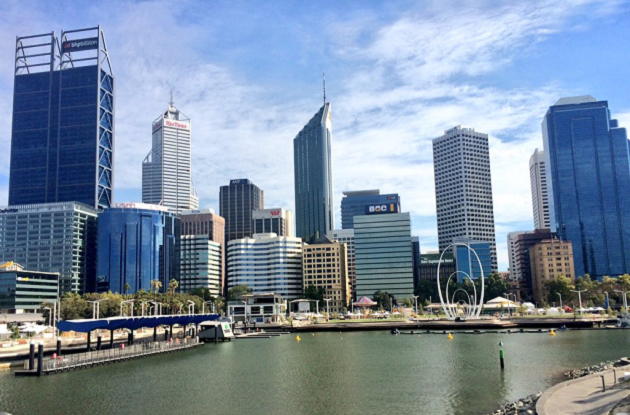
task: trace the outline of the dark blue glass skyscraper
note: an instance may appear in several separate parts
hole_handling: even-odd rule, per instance
[[[96,291],[105,292],[126,293],[125,286],[129,284],[129,293],[134,293],[142,289],[152,292],[151,281],[156,279],[162,283],[162,293],[166,290],[171,279],[180,280],[180,247],[181,223],[179,218],[164,207],[139,203],[127,203],[120,207],[105,209],[98,217],[98,255],[96,285]]]
[[[331,129],[331,110],[330,103],[326,103],[297,135],[294,140],[294,164],[296,227],[296,236],[308,241],[316,240],[325,235],[330,235],[334,225],[331,143],[332,136]]]
[[[549,108],[542,125],[543,138],[552,180],[551,191],[554,203],[554,214],[551,225],[556,228],[560,239],[572,241],[576,277],[588,274],[592,277],[617,276],[630,271],[630,172],[629,147],[625,128],[619,128],[616,120],[611,119],[607,101],[599,101],[589,96],[562,98]]]
[[[61,32],[61,40],[53,33],[16,38],[16,46],[9,196],[9,205],[77,201],[96,208],[109,207],[112,201],[113,181],[114,109],[114,80],[103,33],[100,27]]]
[[[354,223],[353,221],[355,216],[365,215],[365,206],[370,205],[388,205],[392,203],[397,204],[399,213],[401,211],[400,202],[400,197],[396,194],[387,194],[381,195],[378,189],[372,190],[348,191],[343,192],[344,196],[341,201],[341,213],[342,229],[354,229]]]

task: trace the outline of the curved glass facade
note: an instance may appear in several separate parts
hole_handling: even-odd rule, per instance
[[[129,284],[128,294],[142,289],[151,292],[150,280],[159,280],[162,284],[161,291],[165,291],[171,279],[180,280],[180,219],[172,213],[166,211],[132,208],[109,208],[98,215],[98,261],[96,283],[96,291],[101,292],[110,292],[125,293],[125,285]]]

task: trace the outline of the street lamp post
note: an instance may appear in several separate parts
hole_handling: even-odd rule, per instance
[[[557,293],[560,299],[560,308],[563,309],[562,297],[561,293]]]
[[[586,292],[588,290],[571,290],[569,291],[578,293],[579,299],[580,315],[582,315],[582,311],[581,294],[582,292]]]
[[[100,314],[100,301],[104,301],[106,299],[99,299],[101,300],[88,301],[86,302],[94,304],[93,305],[93,319],[98,319]]]
[[[245,322],[247,322],[247,302],[243,300],[241,302],[245,303],[244,304],[244,314]]]
[[[207,301],[203,302],[202,307],[202,314],[205,314],[205,305],[209,303],[209,304],[213,305],[213,304],[212,300]]]
[[[189,305],[188,310],[189,308],[189,315],[194,315],[195,304],[194,301],[190,300],[188,300]],[[191,307],[192,309],[192,314],[191,311]]]
[[[620,293],[622,294],[623,304],[623,308],[624,306],[625,313],[628,313],[627,306],[627,293],[629,292],[625,292],[620,290],[615,290],[615,292]]]
[[[510,294],[506,293],[503,293],[505,297],[506,296],[508,300],[508,308],[509,316],[512,317],[512,312],[509,302],[511,301],[510,298]]]
[[[419,296],[415,296],[414,294],[415,309],[415,313],[417,316],[418,312],[417,300]]]
[[[319,315],[319,310],[318,306],[319,300],[315,300],[316,302],[316,314]]]
[[[327,306],[327,322],[330,318],[329,301],[330,303],[331,299],[324,299],[325,302],[326,300]]]
[[[123,314],[123,310],[124,304],[131,304],[130,308],[131,310],[131,315],[133,318],[133,306],[134,300],[124,300],[126,301],[121,301],[120,308],[120,315],[122,318]]]

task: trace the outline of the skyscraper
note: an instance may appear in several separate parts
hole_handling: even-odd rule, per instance
[[[191,121],[175,107],[174,108],[172,100],[167,110],[152,123],[152,148],[142,164],[142,197],[143,203],[162,205],[179,214],[182,210],[197,209],[199,201],[192,182],[191,171]]]
[[[350,290],[350,295],[353,300],[356,300],[355,294],[356,292],[356,271],[355,252],[354,233],[354,229],[338,229],[333,231],[333,239],[337,242],[346,244],[347,250],[348,274],[348,282]]]
[[[153,290],[151,280],[159,280],[162,284],[161,292],[165,292],[171,279],[180,280],[180,218],[163,206],[138,203],[120,203],[113,207],[105,210],[98,215],[98,264],[96,282],[97,292],[134,293],[142,289],[149,292]]]
[[[227,251],[227,272],[228,286],[246,285],[251,289],[253,294],[270,293],[280,295],[285,299],[292,299],[299,298],[302,294],[302,276],[303,244],[301,238],[278,236],[272,232],[267,234],[257,234],[252,238],[248,237],[229,241]]]
[[[355,217],[355,229],[356,293],[357,298],[364,296],[372,297],[377,290],[385,291],[399,299],[413,297],[414,284],[413,277],[413,261],[410,213],[396,213],[380,212]]]
[[[0,263],[12,261],[23,266],[28,270],[44,272],[58,272],[60,276],[60,294],[68,292],[81,293],[85,291],[92,292],[96,270],[97,222],[97,212],[93,207],[76,202],[16,205],[0,209]]]
[[[268,209],[264,209],[254,210],[252,213],[253,223],[253,233],[274,233],[280,236],[285,236],[294,237],[294,230],[293,215],[291,211],[280,208],[272,208]]]
[[[308,241],[316,240],[320,237],[325,235],[329,236],[334,226],[333,192],[331,146],[331,103],[325,103],[322,107],[297,135],[294,139],[294,167],[296,223],[296,236]]]
[[[206,210],[192,210],[184,211],[180,214],[181,222],[181,279],[180,288],[182,292],[187,292],[196,288],[208,288],[213,296],[228,294],[225,290],[225,219],[208,209]]]
[[[490,243],[491,263],[492,271],[497,269],[496,239],[495,232],[488,135],[459,125],[446,131],[443,136],[433,140],[433,148],[437,217],[439,250],[442,252],[453,242],[454,238],[463,237],[479,241],[486,241]]]
[[[544,151],[536,149],[529,161],[530,175],[534,223],[535,229],[550,229],[551,217],[550,212],[554,211],[549,196],[549,188],[548,184],[550,180],[547,173],[548,170]]]
[[[61,40],[53,32],[41,35],[18,37],[16,43],[10,178],[9,183],[9,205],[18,205],[75,201],[97,208],[107,208],[112,203],[113,183],[114,113],[114,79],[103,31],[98,27],[61,32]]]
[[[343,192],[344,196],[341,201],[341,211],[342,229],[354,229],[353,220],[354,216],[365,215],[365,205],[389,204],[394,203],[398,205],[398,211],[400,211],[400,197],[396,194],[387,194],[381,195],[379,189],[370,190],[348,191]]]
[[[590,95],[560,99],[548,109],[542,124],[543,140],[548,159],[552,181],[551,192],[553,200],[555,222],[551,226],[556,229],[561,240],[572,241],[576,277],[588,274],[592,277],[617,276],[630,271],[630,192],[630,167],[628,142],[626,130],[618,126],[617,120],[611,119],[607,101],[598,101]]]
[[[225,220],[225,244],[232,240],[252,237],[254,233],[252,212],[256,210],[264,209],[264,191],[260,189],[248,179],[233,179],[228,186],[221,186],[220,191],[220,214]]]

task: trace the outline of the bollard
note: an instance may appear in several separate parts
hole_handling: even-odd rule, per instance
[[[169,336],[169,332],[168,328],[165,328],[165,341],[168,341]]]
[[[606,391],[605,380],[604,375],[600,375],[600,376],[602,380],[602,392],[605,392]]]
[[[133,333],[129,332],[128,333],[127,345],[132,345],[132,334]]]
[[[110,349],[112,349],[114,344],[114,330],[110,330]]]
[[[43,361],[44,347],[43,342],[40,342],[38,346],[38,363],[37,372],[38,376],[41,376],[43,372]]]
[[[613,369],[614,379],[614,384],[618,383],[617,382],[617,378],[616,369]]]
[[[504,353],[503,349],[500,349],[500,364],[501,370],[504,370]]]
[[[156,342],[157,340],[157,327],[158,326],[154,327],[153,337],[153,341]]]
[[[28,365],[29,370],[33,370],[35,369],[34,365],[35,355],[35,345],[32,341],[30,344],[29,355],[29,367]]]
[[[100,335],[98,335],[97,340],[97,347],[96,347],[99,351],[101,350],[102,342],[102,336]]]
[[[91,332],[88,332],[87,335],[87,351],[90,351],[91,343]]]
[[[59,338],[57,339],[56,352],[57,356],[61,356],[61,339]]]
[[[218,339],[218,335],[219,325],[215,325],[214,334],[214,343],[216,344]]]

